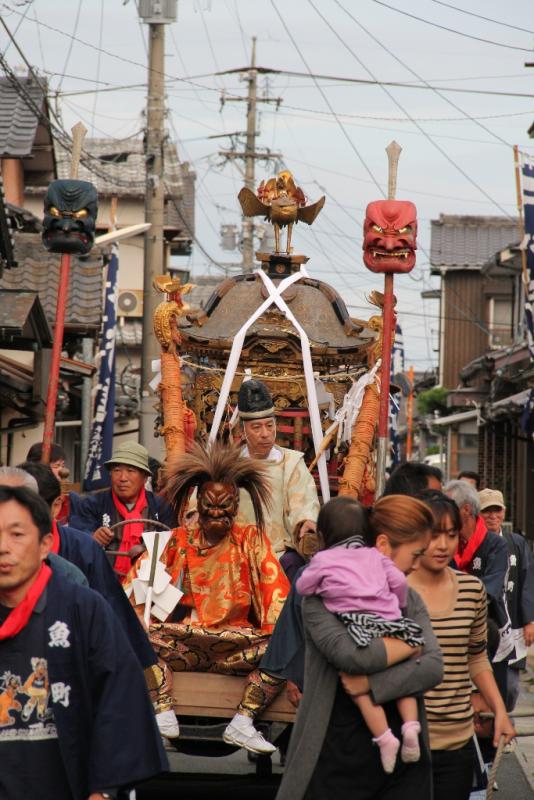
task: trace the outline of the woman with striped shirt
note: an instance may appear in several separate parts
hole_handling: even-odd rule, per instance
[[[452,500],[440,492],[430,491],[420,496],[431,508],[435,522],[431,541],[421,559],[418,570],[409,575],[409,584],[420,594],[428,609],[433,630],[442,650],[444,665],[443,682],[425,694],[425,706],[428,722],[432,760],[434,800],[468,800],[471,790],[474,766],[473,715],[471,704],[472,683],[475,685],[495,715],[494,732],[494,745],[498,743],[500,736],[504,734],[508,743],[515,733],[497,686],[486,653],[487,625],[487,601],[484,587],[479,578],[452,570],[449,565],[457,549],[461,521],[458,508]]]

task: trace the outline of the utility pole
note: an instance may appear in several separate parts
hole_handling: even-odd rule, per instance
[[[152,226],[145,234],[143,278],[143,299],[141,380],[140,441],[155,457],[161,455],[162,448],[159,441],[155,439],[156,412],[155,407],[156,399],[150,392],[149,383],[153,377],[152,362],[159,357],[159,347],[153,328],[153,315],[159,299],[153,285],[155,278],[165,273],[164,210],[165,191],[164,174],[165,107],[164,80],[165,25],[175,21],[177,0],[163,4],[158,0],[140,0],[139,13],[143,21],[149,25],[148,82],[145,143],[146,183],[145,210],[145,221]]]
[[[251,62],[247,70],[247,79],[248,89],[246,97],[230,97],[222,96],[221,103],[230,102],[247,102],[247,124],[245,149],[243,151],[229,150],[219,151],[219,155],[224,156],[226,160],[237,159],[243,160],[245,164],[244,176],[246,189],[255,191],[255,163],[257,159],[268,160],[276,160],[282,157],[280,153],[271,153],[267,148],[258,152],[256,145],[256,141],[259,134],[257,130],[257,103],[275,103],[278,109],[283,98],[257,97],[257,81],[258,71],[256,67],[256,37],[253,37],[252,42]],[[254,264],[254,223],[252,219],[243,217],[242,228],[242,267],[244,272],[252,272]],[[234,69],[221,74],[229,74],[238,71]]]
[[[245,160],[245,186],[252,192],[255,188],[255,163],[254,159],[256,139],[257,80],[256,63],[256,37],[253,37],[250,69],[248,74],[247,121],[247,130]],[[243,268],[244,272],[251,272],[253,268],[254,254],[254,224],[252,218],[243,218],[242,252]]]

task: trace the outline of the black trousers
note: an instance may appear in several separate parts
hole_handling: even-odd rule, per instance
[[[471,739],[463,748],[452,750],[432,750],[432,767],[434,790],[434,800],[468,800],[473,782],[475,758],[475,748]]]
[[[390,775],[385,773],[381,764],[378,747],[372,743],[372,736],[358,709],[339,684],[329,723],[320,756],[305,795],[305,800],[325,800],[330,797],[339,800],[407,800],[432,800],[430,754],[421,740],[421,759],[418,763],[405,764],[398,758],[394,772]],[[384,706],[390,726],[395,735],[400,738],[401,720],[394,702]],[[453,795],[452,800],[460,800]]]

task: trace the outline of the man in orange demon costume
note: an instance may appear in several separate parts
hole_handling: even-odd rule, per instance
[[[268,675],[257,668],[288,593],[289,585],[264,530],[263,507],[270,507],[270,491],[265,468],[260,461],[242,456],[238,448],[224,446],[216,441],[208,450],[196,445],[192,452],[179,457],[173,466],[166,487],[166,496],[180,519],[192,490],[197,489],[198,521],[188,529],[184,525],[174,530],[161,558],[172,584],[184,592],[175,610],[164,623],[152,618],[149,631],[151,642],[160,658],[160,679],[153,688],[157,690],[156,711],[169,714],[170,736],[178,735],[171,702],[172,671],[200,671],[249,676],[236,714],[224,733],[225,741],[259,753],[270,753],[276,749],[254,728],[253,721],[283,688],[285,681]],[[235,523],[241,487],[248,491],[255,511],[256,525],[239,526]],[[136,577],[141,561],[130,572],[129,581]]]

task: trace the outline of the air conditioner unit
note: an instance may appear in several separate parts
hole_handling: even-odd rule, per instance
[[[119,291],[117,306],[117,316],[121,317],[136,317],[141,318],[143,315],[143,291],[138,289],[125,289]]]

